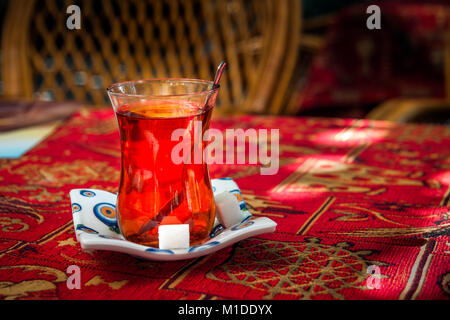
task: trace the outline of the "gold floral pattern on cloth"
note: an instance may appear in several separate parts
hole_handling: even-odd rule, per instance
[[[20,298],[25,298],[31,295],[46,291],[55,291],[57,283],[65,281],[67,279],[67,275],[63,272],[57,269],[43,266],[33,265],[17,265],[15,266],[0,267],[0,272],[9,269],[9,272],[28,273],[33,277],[32,279],[15,282],[11,281],[0,281],[0,295],[6,300],[12,300]],[[37,276],[42,279],[36,279]]]
[[[19,232],[24,231],[29,229],[29,225],[25,223],[20,219],[13,218],[7,217],[0,217],[0,230],[4,232]]]
[[[129,280],[107,282],[103,279],[102,278],[102,277],[97,275],[84,284],[86,285],[84,286],[96,286],[102,284],[107,284],[110,289],[117,290],[124,286],[128,281]]]
[[[440,235],[445,235],[449,234],[450,230],[450,223],[433,226],[419,227],[397,228],[381,228],[371,229],[357,230],[350,232],[332,232],[332,234],[341,235],[364,238],[377,237],[387,238],[405,236],[414,236],[421,235],[425,237]]]
[[[109,118],[108,120],[102,121],[98,123],[94,126],[86,127],[84,131],[86,134],[99,135],[105,135],[109,134],[116,133],[118,129],[117,123],[115,118]]]
[[[233,254],[230,260],[220,265],[208,273],[206,277],[213,280],[244,285],[251,288],[265,291],[264,299],[271,299],[280,294],[285,295],[294,295],[302,299],[310,299],[316,295],[329,295],[337,300],[345,298],[340,292],[344,289],[354,287],[362,287],[361,283],[366,279],[368,264],[364,257],[372,253],[368,251],[353,252],[349,249],[350,245],[344,242],[334,246],[321,244],[318,239],[312,238],[304,242],[285,242],[269,240],[248,240],[242,241]]]
[[[351,164],[328,160],[308,159],[298,167],[296,171],[289,176],[273,189],[274,192],[344,192],[365,193],[369,195],[376,195],[386,191],[385,186],[425,186],[427,182],[434,188],[439,188],[439,183],[433,184],[420,179],[421,173],[418,178],[414,174],[414,172],[388,169],[378,167],[356,164]]]
[[[29,163],[15,169],[14,173],[17,175],[21,175],[28,184],[34,184],[49,187],[61,187],[70,184],[77,184],[81,185],[91,181],[109,181],[118,181],[120,172],[117,168],[111,167],[108,162],[85,160],[80,159],[72,162],[56,162],[51,165],[43,166],[40,164]]]

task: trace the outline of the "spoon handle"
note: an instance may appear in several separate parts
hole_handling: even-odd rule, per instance
[[[222,61],[219,65],[216,72],[213,82],[213,88],[217,87],[219,84],[220,80],[227,65],[228,64],[224,61]]]

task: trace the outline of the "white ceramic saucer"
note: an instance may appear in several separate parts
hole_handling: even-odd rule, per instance
[[[76,236],[83,249],[116,251],[129,254],[143,259],[163,261],[170,261],[194,258],[212,253],[241,240],[264,233],[274,232],[277,224],[270,219],[265,217],[254,218],[248,211],[243,200],[239,189],[234,181],[230,178],[212,179],[213,190],[215,195],[227,191],[238,197],[244,218],[239,224],[225,229],[220,225],[216,226],[211,233],[210,238],[202,244],[185,249],[164,250],[141,245],[128,241],[121,235],[117,224],[115,207],[117,195],[106,191],[94,189],[74,189],[70,191],[73,219]]]

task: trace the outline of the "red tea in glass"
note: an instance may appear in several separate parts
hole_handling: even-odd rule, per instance
[[[205,162],[197,163],[193,161],[174,162],[171,157],[173,148],[181,141],[172,141],[172,133],[178,129],[184,129],[192,141],[190,150],[194,150],[194,121],[201,122],[203,132],[208,129],[211,115],[218,89],[211,90],[212,83],[208,81],[175,79],[150,80],[124,83],[112,86],[108,90],[116,115],[120,132],[121,154],[121,173],[117,205],[118,224],[121,232],[127,240],[152,247],[158,247],[158,226],[165,224],[189,224],[190,236],[190,245],[198,244],[208,239],[215,219],[215,208],[208,168]],[[202,155],[206,144],[200,139]]]

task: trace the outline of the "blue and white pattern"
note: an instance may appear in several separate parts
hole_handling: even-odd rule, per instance
[[[150,260],[169,261],[195,258],[212,253],[239,241],[262,233],[273,232],[277,224],[267,217],[255,218],[248,212],[237,185],[231,178],[211,179],[214,195],[227,191],[240,197],[241,208],[247,215],[240,224],[227,229],[220,225],[216,226],[211,233],[210,239],[200,245],[193,246],[188,249],[181,249],[165,250],[141,245],[125,240],[121,234],[117,225],[116,208],[117,194],[97,189],[75,189],[70,192],[74,225],[77,238],[83,249],[92,250],[109,250],[127,253],[133,256]]]
[[[144,251],[149,252],[155,253],[168,254],[174,254],[174,251],[172,250],[165,249],[161,249],[150,247],[149,247]]]
[[[99,232],[82,224],[78,224],[76,227],[76,230],[80,230],[89,234],[98,234]]]
[[[254,221],[246,219],[247,220],[245,220],[239,224],[231,228],[232,231],[240,230],[244,228],[248,227],[254,224]]]
[[[223,192],[228,192],[234,195],[237,199],[243,216],[244,216],[244,220],[252,216],[248,210],[240,190],[238,186],[235,181],[228,177],[224,177],[226,178],[214,179],[212,180],[213,192],[215,196]]]
[[[189,248],[189,252],[192,252],[204,250],[217,245],[221,243],[218,241],[211,241],[201,245],[193,246]]]
[[[90,190],[80,190],[80,194],[83,196],[88,197],[92,197],[96,196],[96,193],[94,191]]]
[[[108,203],[102,202],[95,205],[93,210],[95,215],[98,219],[104,223],[109,226],[117,226],[116,212],[116,208],[115,205]]]
[[[232,194],[237,198],[241,211],[245,211],[248,212],[248,210],[244,201],[241,193],[239,189],[235,189],[230,191],[228,191]]]
[[[119,228],[117,223],[116,210],[116,206],[112,204],[104,202],[103,202],[96,204],[93,209],[94,214],[98,219],[109,227],[111,231],[115,232],[116,233],[120,233]]]
[[[77,203],[72,203],[72,213],[75,213],[81,211],[82,207]]]
[[[124,240],[123,239],[116,237],[107,236],[103,235],[98,235],[99,237],[107,239]]]

